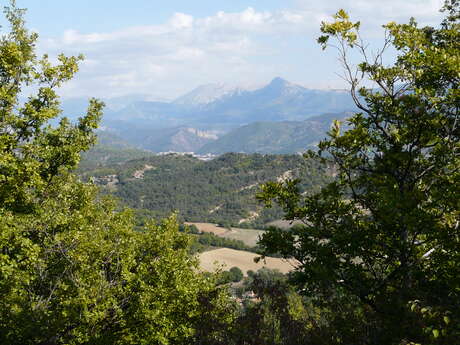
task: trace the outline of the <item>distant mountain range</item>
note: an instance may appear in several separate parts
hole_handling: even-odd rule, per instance
[[[197,152],[202,154],[206,153],[221,154],[228,152],[253,153],[266,153],[279,154],[301,152],[306,150],[315,148],[319,141],[325,138],[328,131],[333,120],[345,120],[351,113],[336,113],[317,116],[304,121],[262,122],[256,122],[233,130],[216,140],[201,147]]]
[[[205,131],[194,128],[182,126],[169,128],[146,128],[139,125],[126,125],[123,130],[118,130],[116,135],[120,137],[128,143],[136,147],[155,152],[166,152],[170,151],[177,152],[196,152],[203,146],[218,139],[218,137],[215,131]],[[106,136],[114,131],[104,131]]]
[[[347,112],[355,110],[355,106],[348,92],[341,90],[312,90],[289,82],[281,78],[275,78],[267,86],[254,90],[247,90],[216,84],[203,85],[170,102],[148,101],[146,95],[134,95],[105,100],[107,105],[102,126],[105,130],[116,134],[124,140],[137,147],[157,152],[169,151],[210,153],[239,152],[285,153],[301,151],[316,144],[325,134],[334,118],[344,118]],[[63,102],[64,115],[82,114],[86,103],[78,99]]]
[[[178,98],[173,103],[177,105],[182,105],[192,107],[196,106],[201,107],[222,99],[236,96],[246,91],[241,88],[236,88],[223,84],[207,84],[198,87],[186,94]]]

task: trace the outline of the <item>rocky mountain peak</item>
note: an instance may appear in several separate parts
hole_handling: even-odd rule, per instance
[[[298,93],[306,90],[305,88],[299,85],[290,82],[280,77],[276,77],[266,86],[262,89],[262,90],[274,92],[282,94],[287,94]]]
[[[225,84],[207,84],[199,86],[190,92],[178,98],[174,102],[175,104],[184,105],[196,106],[197,105],[205,105],[211,103],[224,97],[233,96],[231,95],[237,94],[243,91],[242,89]]]

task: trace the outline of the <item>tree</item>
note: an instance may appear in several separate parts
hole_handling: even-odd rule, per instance
[[[243,278],[244,276],[240,268],[238,267],[233,267],[228,271],[231,273],[232,277],[232,281],[235,282],[240,282]]]
[[[34,54],[37,35],[24,28],[23,11],[12,2],[4,10],[11,27],[0,39],[0,344],[175,344],[188,343],[200,326],[203,313],[211,314],[225,307],[225,294],[215,288],[214,282],[197,273],[197,261],[188,254],[189,236],[179,233],[175,217],[164,220],[161,225],[148,224],[140,231],[134,231],[133,216],[129,210],[121,211],[114,201],[98,196],[96,187],[81,182],[72,172],[78,163],[81,151],[88,149],[95,140],[94,131],[101,117],[103,104],[95,99],[90,101],[87,113],[74,124],[63,118],[55,128],[46,123],[60,115],[59,99],[55,91],[78,70],[78,62],[83,58],[59,56],[57,65],[52,65],[46,55],[40,59]],[[37,91],[24,102],[19,101],[25,90],[25,86]],[[206,300],[206,308],[201,304]]]
[[[286,219],[301,219],[306,226],[289,232],[269,231],[261,241],[266,253],[280,252],[286,257],[294,257],[302,264],[296,273],[296,281],[309,295],[318,297],[318,301],[332,308],[346,302],[355,306],[346,310],[357,322],[342,334],[351,333],[349,343],[361,344],[436,343],[451,343],[460,336],[458,325],[460,318],[460,231],[459,227],[460,173],[460,93],[458,88],[460,79],[460,2],[451,0],[444,5],[447,15],[439,27],[418,27],[414,18],[407,24],[390,23],[384,26],[386,32],[384,48],[371,57],[359,33],[359,22],[353,23],[342,9],[335,15],[333,23],[322,23],[321,30],[323,35],[317,40],[325,49],[333,38],[353,97],[360,111],[349,119],[349,130],[341,131],[340,122],[333,123],[328,139],[319,143],[319,152],[309,154],[337,167],[339,173],[336,181],[312,196],[301,195],[297,186],[298,181],[272,182],[265,185],[260,197],[269,207],[274,200],[284,208]],[[387,66],[382,62],[385,51],[391,45],[398,53],[395,64]],[[355,69],[349,58],[350,48],[360,52],[363,61]],[[433,318],[421,317],[421,309],[433,311]],[[372,87],[361,86],[365,80],[372,82]],[[334,341],[346,343],[339,335]]]

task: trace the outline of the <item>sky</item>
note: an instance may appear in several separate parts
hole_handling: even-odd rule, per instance
[[[209,0],[83,0],[73,1],[51,0],[16,0],[18,7],[27,8],[26,21],[29,28],[39,33],[38,53],[54,56],[60,53],[71,55],[83,54],[85,58],[76,77],[64,86],[61,93],[64,98],[89,97],[109,98],[133,94],[144,94],[153,100],[171,100],[202,84],[219,83],[252,88],[263,85],[278,76],[310,88],[319,89],[346,88],[346,83],[337,75],[341,71],[336,52],[332,49],[322,50],[316,42],[321,21],[326,20],[340,8],[347,10],[353,19],[361,21],[361,32],[373,51],[379,47],[384,33],[380,25],[392,21],[404,23],[414,16],[421,25],[437,25],[442,17],[438,10],[442,5],[442,0]],[[395,57],[390,53],[388,61]]]

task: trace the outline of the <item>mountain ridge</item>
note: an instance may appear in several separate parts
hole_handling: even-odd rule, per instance
[[[310,118],[304,121],[262,122],[256,122],[237,128],[222,136],[217,140],[207,144],[200,148],[197,153],[202,154],[222,154],[228,152],[275,154],[299,153],[316,147],[319,141],[325,138],[333,120],[337,120],[344,121],[351,113],[327,114]]]
[[[299,151],[303,147],[310,147],[319,140],[318,135],[325,135],[330,125],[326,115],[312,122],[303,122],[323,114],[336,114],[355,110],[355,105],[350,95],[342,90],[321,90],[309,89],[281,78],[277,77],[262,87],[253,90],[231,87],[224,84],[211,84],[203,85],[171,101],[149,101],[145,95],[141,96],[118,97],[113,105],[109,102],[101,125],[135,147],[156,152],[169,151],[211,153],[221,147],[220,153],[232,151],[275,153],[290,153]],[[81,108],[84,103],[74,100],[65,108],[65,114],[71,112],[71,105]],[[325,122],[316,129],[318,120]],[[122,106],[123,100],[132,101]],[[255,137],[266,141],[258,143]],[[289,143],[295,136],[297,141]],[[227,144],[222,144],[227,139]],[[277,146],[276,140],[280,141]]]
[[[181,125],[202,128],[220,124],[222,128],[233,128],[256,121],[299,121],[319,114],[354,110],[355,106],[349,94],[339,90],[321,90],[309,89],[277,77],[268,84],[255,90],[248,90],[228,87],[221,84],[209,84],[200,86],[171,102],[154,102],[144,101],[131,103],[119,111],[111,112],[106,116],[106,120],[132,121],[137,119],[143,121],[148,120],[157,126],[164,127],[171,127]]]

